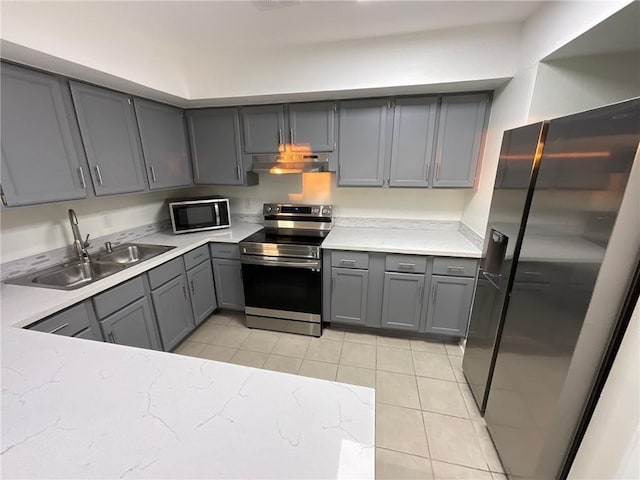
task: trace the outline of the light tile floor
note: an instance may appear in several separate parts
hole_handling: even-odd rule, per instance
[[[249,329],[245,326],[244,315],[226,312],[213,315],[206,321],[176,349],[175,353],[376,388],[376,479],[479,479],[496,480],[505,478],[501,464],[462,373],[462,351],[457,345],[417,340],[411,340],[329,329],[325,329],[321,339],[297,335]]]

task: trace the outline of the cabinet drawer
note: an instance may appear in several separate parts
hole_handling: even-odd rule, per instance
[[[434,259],[433,274],[456,276],[475,277],[477,270],[477,260],[472,259],[449,257],[436,257]]]
[[[415,273],[425,273],[426,269],[427,258],[418,256],[394,254],[386,255],[385,266],[385,271]]]
[[[27,328],[31,330],[67,336],[73,336],[85,329],[89,328],[89,321],[85,303],[83,302],[55,315]]]
[[[183,262],[182,257],[178,257],[153,269],[148,272],[148,276],[151,289],[154,289],[183,273]]]
[[[126,306],[145,295],[143,280],[141,276],[138,276],[106,291],[93,297],[93,302],[98,319],[102,319],[110,315],[120,309]]]
[[[240,259],[240,253],[238,244],[224,243],[210,243],[209,245],[210,247],[211,257],[216,258],[236,259]]]
[[[369,264],[369,254],[365,252],[337,251],[333,251],[331,254],[331,263],[332,267],[368,269]]]
[[[209,250],[207,245],[204,245],[184,254],[184,258],[185,268],[188,270],[198,265],[204,261],[209,260]]]

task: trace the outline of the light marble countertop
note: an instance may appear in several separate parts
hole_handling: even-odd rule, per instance
[[[393,253],[480,258],[481,250],[475,246],[462,234],[458,231],[452,230],[423,230],[347,227],[334,227],[321,245],[323,249],[352,250]]]
[[[173,354],[5,327],[2,331],[2,478],[169,478],[374,479],[375,393],[372,389]]]
[[[136,240],[135,243],[141,243],[173,246],[177,247],[170,251],[81,288],[68,291],[18,285],[0,284],[0,325],[20,327],[25,326],[84,300],[170,260],[208,242],[237,243],[250,235],[263,228],[262,225],[249,223],[237,223],[228,229],[212,231],[175,235],[169,230],[162,231]]]

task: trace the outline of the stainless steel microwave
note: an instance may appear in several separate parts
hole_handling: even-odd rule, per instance
[[[230,228],[230,220],[229,199],[216,196],[215,197],[195,198],[169,201],[169,208],[172,227],[175,234],[194,232],[226,228]]]

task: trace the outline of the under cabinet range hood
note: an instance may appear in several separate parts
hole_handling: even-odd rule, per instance
[[[277,154],[252,155],[252,172],[256,173],[277,174],[310,173],[329,171],[329,154],[325,153],[312,154],[310,153],[302,153],[285,152]]]

